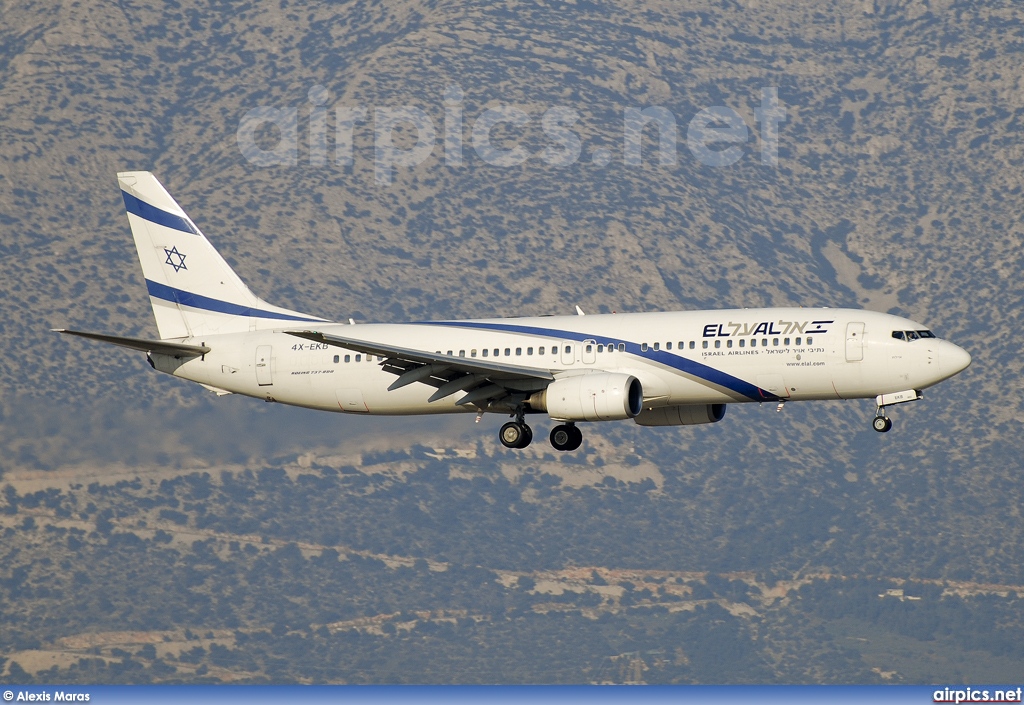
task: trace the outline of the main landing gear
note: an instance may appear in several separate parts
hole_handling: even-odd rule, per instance
[[[525,422],[525,414],[522,404],[516,407],[515,416],[515,420],[507,423],[502,426],[499,433],[499,437],[501,442],[505,447],[513,449],[522,449],[527,447],[533,441],[533,434],[532,430]]]
[[[533,439],[533,430],[525,423],[523,411],[517,411],[515,420],[504,424],[500,429],[499,436],[501,443],[506,447],[512,449],[523,449],[530,445]],[[572,423],[558,425],[552,429],[549,438],[551,444],[557,451],[572,451],[578,449],[582,442],[582,432]]]
[[[563,424],[553,428],[550,434],[549,439],[551,444],[556,450],[563,451],[573,451],[580,447],[582,440],[582,432],[573,424]]]
[[[525,448],[532,442],[533,436],[532,430],[525,422],[517,420],[504,424],[501,428],[499,434],[501,442],[505,447],[513,449],[520,449]]]

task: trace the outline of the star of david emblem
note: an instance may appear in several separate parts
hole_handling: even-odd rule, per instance
[[[176,246],[169,249],[164,248],[167,258],[165,263],[171,266],[176,273],[182,270],[188,270],[184,263],[186,255],[178,252]]]

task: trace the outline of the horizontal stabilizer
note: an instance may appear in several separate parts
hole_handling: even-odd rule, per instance
[[[125,337],[63,329],[51,329],[55,332],[91,339],[145,352],[182,357],[197,357],[210,352],[211,348],[206,346],[192,345],[161,340],[156,341],[130,337]]]

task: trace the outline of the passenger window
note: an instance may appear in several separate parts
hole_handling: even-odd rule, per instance
[[[751,339],[750,343],[750,347],[752,347],[752,348],[757,346],[757,342],[756,339]]]
[[[689,348],[692,349],[690,350],[695,349],[695,341],[690,341],[689,344]]]
[[[593,347],[592,344],[587,344],[585,347],[585,352],[589,353],[593,351]]]
[[[702,347],[703,349],[707,349],[708,347],[708,342],[707,340],[703,340],[702,343]]]
[[[733,346],[733,342],[731,338],[727,340],[727,348],[732,348]]]
[[[721,347],[721,341],[720,339],[716,339],[714,342],[714,345],[716,349]]]
[[[653,349],[656,351],[660,350],[660,344],[659,342],[655,342],[653,345]]]
[[[539,355],[543,356],[545,353],[545,348],[544,346],[540,346],[538,349],[538,355]]]
[[[495,357],[499,357],[500,351],[500,349],[496,348],[494,349],[493,350],[493,356]]]
[[[744,339],[740,339],[739,342],[739,346],[740,348],[744,348],[745,346],[745,341]]]
[[[447,353],[448,356],[452,356],[453,355],[453,351],[452,350],[448,350]]]
[[[667,342],[666,345],[666,350],[672,350],[672,344],[671,342]]]
[[[602,344],[598,344],[597,347],[597,353],[601,353],[604,352],[604,345]]]
[[[362,355],[358,354],[356,355],[355,356],[355,361],[357,362],[361,362],[361,356]]]
[[[334,355],[333,358],[333,362],[335,363],[339,363],[340,359],[340,356],[338,355]]]
[[[517,346],[516,351],[516,356],[521,356],[522,354],[522,348],[518,348]]]
[[[808,337],[806,342],[808,346],[813,345],[813,339],[812,337]]]
[[[349,363],[351,359],[351,356],[347,354],[344,357],[344,361],[345,363]]]
[[[572,352],[572,347],[568,345],[566,347],[565,345],[564,353],[568,354]]]
[[[504,353],[504,354],[506,357],[511,356],[511,349],[509,348],[505,348]]]
[[[477,351],[476,349],[472,349],[470,353],[470,356],[473,358],[477,357]]]
[[[528,347],[527,350],[527,354],[528,356],[532,356],[534,353],[534,348],[532,347]]]
[[[482,357],[486,358],[487,356],[488,358],[488,349],[482,349]]]
[[[778,346],[779,344],[779,338],[773,338],[772,341],[772,345],[774,346]]]
[[[789,346],[790,344],[790,337],[789,339],[788,337],[784,339],[784,344],[785,346]]]
[[[801,346],[801,340],[803,340],[799,337],[797,337],[795,341],[795,343],[797,346]]]
[[[626,347],[624,343],[620,343],[619,342],[618,347],[619,352],[625,352]]]
[[[466,355],[465,350],[460,350],[459,353],[459,357],[465,357]]]
[[[641,352],[646,352],[648,349],[648,344],[645,342],[641,344]]]
[[[762,347],[767,347],[768,345],[768,339],[766,338],[764,339],[762,339]]]

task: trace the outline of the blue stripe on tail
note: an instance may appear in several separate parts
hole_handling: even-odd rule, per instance
[[[150,222],[183,232],[199,235],[198,230],[186,219],[155,207],[122,190],[122,194],[126,209],[130,213]]]
[[[146,283],[150,296],[159,299],[201,310],[231,315],[288,321],[316,322],[323,323],[324,319],[308,317],[262,310],[228,302],[196,294],[155,282],[147,278]]]

